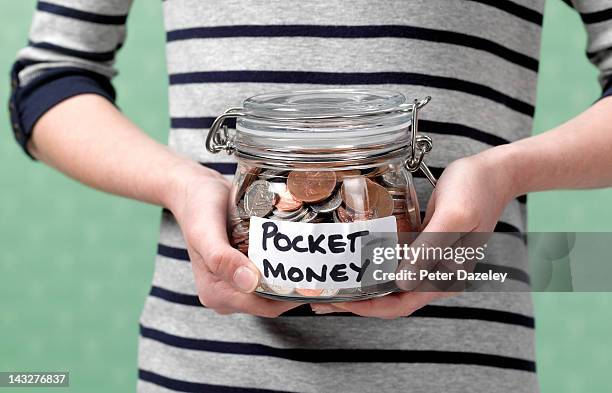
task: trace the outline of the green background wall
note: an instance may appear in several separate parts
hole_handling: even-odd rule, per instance
[[[6,111],[0,111],[0,349],[0,371],[25,370],[70,370],[72,392],[120,392],[135,390],[137,320],[150,283],[160,209],[90,190],[39,164],[29,162],[13,142]],[[539,374],[543,392],[609,392],[612,386],[612,294],[535,294]],[[596,72],[584,56],[586,37],[578,16],[558,0],[547,0],[535,132],[544,131],[581,112],[596,99],[600,91],[596,81]],[[119,58],[120,75],[116,80],[120,106],[129,117],[158,140],[165,141],[168,125],[163,27],[160,1],[136,1],[129,22],[129,39]],[[612,231],[612,209],[608,208],[612,189],[583,192],[550,192],[531,195],[529,225],[531,231]],[[2,0],[0,18],[0,75],[6,75],[0,85],[0,100],[5,103],[8,93],[8,71],[16,52],[26,41],[34,0]]]

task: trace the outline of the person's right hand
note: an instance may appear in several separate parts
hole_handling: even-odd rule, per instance
[[[258,285],[259,273],[255,265],[245,256],[229,244],[226,226],[227,212],[230,190],[230,183],[218,173],[203,167],[189,170],[190,174],[184,174],[178,170],[178,177],[185,176],[183,180],[177,178],[177,184],[168,200],[168,208],[173,212],[183,232],[191,262],[199,299],[203,305],[221,314],[244,313],[265,317],[276,317],[285,312],[300,305],[299,303],[283,302],[263,298],[252,293]]]

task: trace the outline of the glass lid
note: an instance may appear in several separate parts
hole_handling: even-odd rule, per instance
[[[335,89],[303,90],[272,92],[251,97],[244,101],[242,108],[236,108],[237,114],[229,114],[236,117],[236,132],[232,139],[234,149],[239,157],[265,157],[283,161],[321,162],[342,159],[372,157],[403,149],[410,145],[410,129],[413,104],[402,93],[380,89],[363,89]]]
[[[272,119],[309,119],[358,116],[368,114],[383,114],[396,110],[402,105],[406,103],[406,98],[402,93],[379,89],[322,89],[320,90],[309,90],[281,91],[258,95],[247,99],[243,103],[244,111],[247,115]]]

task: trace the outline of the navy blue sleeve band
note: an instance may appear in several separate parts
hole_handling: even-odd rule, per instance
[[[601,98],[612,96],[612,77],[607,83],[603,89],[603,92]]]
[[[115,92],[108,78],[96,73],[81,69],[69,67],[48,69],[24,86],[21,86],[18,76],[19,71],[26,65],[22,62],[16,62],[10,75],[12,88],[9,105],[10,116],[14,135],[17,141],[28,155],[33,158],[27,149],[27,144],[32,134],[33,129],[37,121],[50,109],[61,102],[71,97],[82,94],[96,94],[104,97],[114,103],[115,99]]]

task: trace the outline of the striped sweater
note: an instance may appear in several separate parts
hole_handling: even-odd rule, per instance
[[[236,165],[231,157],[209,155],[203,147],[202,134],[225,108],[239,106],[243,98],[270,90],[342,86],[371,86],[397,90],[412,98],[431,94],[435,100],[423,111],[421,129],[433,138],[435,149],[428,158],[436,176],[453,160],[529,136],[533,117],[544,0],[379,0],[326,1],[168,0],[162,2],[166,21],[171,124],[168,144],[177,152],[232,177]],[[338,314],[316,316],[305,306],[272,320],[241,314],[221,316],[199,304],[181,230],[170,213],[164,210],[152,287],[140,319],[139,392],[185,391],[190,392],[369,392],[376,391],[533,392],[538,390],[534,358],[534,323],[529,293],[470,293],[430,304],[410,317],[389,321]],[[38,118],[57,103],[77,94],[95,93],[114,101],[114,60],[125,39],[130,0],[39,0],[27,47],[20,51],[12,73],[11,118],[16,139],[24,148]],[[588,57],[599,68],[604,95],[612,95],[612,11],[607,0],[574,1],[589,34]],[[496,265],[513,271],[512,279],[527,289],[526,250],[520,234],[525,230],[526,197],[511,201],[495,229],[508,235],[506,243],[494,256]],[[431,191],[424,177],[414,179],[422,208]]]

